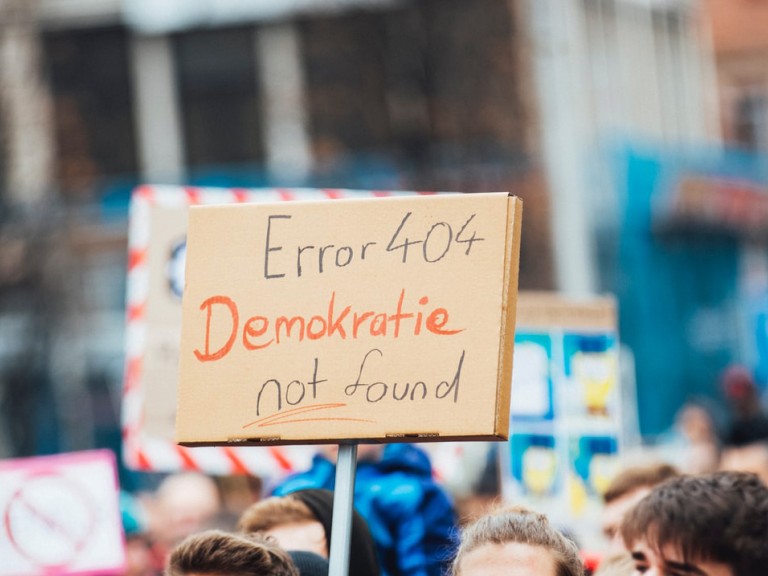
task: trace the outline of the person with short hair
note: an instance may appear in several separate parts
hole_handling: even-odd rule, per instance
[[[256,532],[261,533],[275,540],[280,546],[289,551],[300,550],[313,552],[327,559],[330,554],[330,544],[332,529],[334,493],[324,489],[306,489],[297,491],[284,496],[275,496],[256,502],[243,512],[238,522],[238,529],[244,532]],[[381,572],[375,545],[367,524],[357,510],[353,510],[350,538],[349,576],[378,576]]]
[[[171,549],[189,535],[208,529],[214,528],[221,512],[221,494],[214,479],[202,473],[185,471],[171,474],[165,477],[156,489],[154,498],[148,501],[149,523],[149,531],[154,544],[153,548],[164,564]]]
[[[755,381],[751,371],[742,365],[734,364],[727,367],[721,375],[722,387],[731,410],[731,417],[730,427],[726,434],[725,441],[726,446],[741,446],[757,442],[768,441],[768,415],[761,404],[759,387]]]
[[[208,530],[188,537],[172,550],[166,571],[166,576],[197,576],[203,574],[207,576],[299,576],[299,572],[287,552],[267,540],[251,535],[236,535],[217,530]]]
[[[627,468],[618,474],[612,481],[602,496],[604,504],[602,513],[601,524],[603,534],[609,542],[609,553],[619,553],[625,549],[619,529],[624,516],[632,507],[650,492],[653,487],[666,480],[678,476],[678,472],[674,466],[666,463],[653,463],[642,466],[635,466]]]
[[[622,537],[635,562],[635,573],[647,576],[764,576],[768,571],[768,489],[755,474],[735,472],[719,472],[700,476],[682,476],[671,479],[657,486],[628,513],[621,525]]]
[[[322,525],[306,504],[296,497],[270,497],[253,504],[242,513],[238,522],[238,529],[243,532],[252,533],[262,533],[274,539],[286,550],[304,550],[314,552],[327,558],[329,554],[329,545]]]
[[[567,538],[551,525],[545,515],[520,507],[506,507],[480,517],[464,529],[452,567],[452,576],[583,576],[584,570],[576,544]]]

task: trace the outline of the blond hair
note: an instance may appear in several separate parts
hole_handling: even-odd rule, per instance
[[[575,543],[567,538],[551,525],[545,515],[520,507],[508,507],[499,509],[480,517],[465,528],[462,534],[457,554],[452,565],[452,575],[461,576],[460,565],[464,555],[486,544],[498,544],[517,543],[544,548],[551,553],[556,567],[556,576],[583,576],[584,570]]]
[[[293,496],[289,495],[282,497],[271,497],[260,501],[253,504],[243,512],[238,522],[238,530],[245,532],[262,532],[281,525],[317,520],[309,507],[303,502]]]

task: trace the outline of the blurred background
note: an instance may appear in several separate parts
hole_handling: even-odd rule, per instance
[[[525,202],[520,289],[554,291],[574,297],[608,293],[617,297],[626,381],[632,383],[641,438],[651,444],[673,426],[679,409],[693,400],[710,407],[718,425],[728,425],[720,374],[731,364],[743,365],[761,393],[768,381],[768,25],[768,1],[751,0],[0,0],[0,459],[106,447],[121,452],[120,406],[123,377],[128,210],[131,191],[141,183],[191,186],[356,188],[369,190],[512,191]]]

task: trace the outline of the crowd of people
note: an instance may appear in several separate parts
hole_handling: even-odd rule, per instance
[[[458,515],[450,497],[433,478],[426,453],[417,446],[406,444],[362,446],[355,492],[348,563],[349,576],[413,575],[418,576],[607,576],[763,576],[768,568],[768,487],[757,473],[729,470],[685,475],[666,462],[629,467],[617,475],[605,492],[602,524],[606,542],[596,563],[590,561],[573,536],[543,514],[520,506],[500,503],[469,520]],[[129,576],[268,576],[328,575],[331,549],[334,463],[332,450],[320,450],[311,469],[287,478],[266,497],[256,497],[235,517],[223,509],[217,485],[210,477],[194,473],[173,474],[164,480],[141,511],[124,505],[124,521],[129,549]]]
[[[427,451],[416,445],[405,443],[358,445],[347,573],[351,576],[596,576],[765,576],[768,572],[768,417],[760,407],[754,383],[742,369],[726,371],[723,390],[734,412],[730,427],[719,430],[706,408],[694,403],[682,407],[674,432],[661,439],[658,450],[645,452],[646,461],[623,467],[602,493],[601,527],[603,544],[598,550],[582,548],[573,532],[540,512],[512,503],[502,503],[497,495],[492,506],[462,505],[436,479]],[[140,500],[125,493],[121,502],[128,554],[128,576],[195,576],[328,575],[331,549],[337,446],[320,446],[308,470],[289,476],[266,488],[255,479],[233,504],[215,480],[198,472],[167,475],[152,494]]]
[[[271,496],[264,498],[254,493],[253,502],[235,517],[221,507],[216,485],[210,477],[196,473],[173,474],[164,479],[151,498],[144,501],[146,531],[142,531],[132,515],[134,530],[127,530],[129,554],[135,567],[128,576],[152,576],[167,566],[173,550],[185,536],[198,535],[208,529],[234,530],[241,536],[227,541],[227,547],[239,549],[266,544],[253,542],[253,534],[292,553],[297,550],[323,558],[327,562],[330,552],[335,474],[336,446],[326,446],[319,450],[309,470],[289,477],[271,490]],[[358,446],[349,567],[349,575],[372,576],[394,576],[407,574],[442,575],[449,564],[456,533],[457,519],[454,503],[448,493],[435,479],[427,453],[415,445],[405,444],[363,445]],[[175,574],[189,564],[188,559],[201,557],[190,550],[204,550],[211,544],[205,540],[193,539],[182,548],[185,561],[177,565]],[[197,570],[188,573],[219,574],[221,570]],[[221,532],[211,532],[210,537],[218,542],[224,537]]]

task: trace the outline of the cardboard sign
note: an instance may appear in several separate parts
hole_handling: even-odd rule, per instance
[[[601,545],[598,521],[602,504],[601,495],[618,468],[621,449],[622,418],[616,304],[612,297],[565,298],[556,294],[520,292],[518,299],[514,360],[516,368],[512,385],[515,392],[511,402],[511,438],[501,466],[505,500],[531,506],[572,529],[586,546]]]
[[[187,247],[186,287],[184,291],[176,438],[180,444],[279,444],[366,440],[385,441],[507,438],[522,204],[519,199],[499,193],[233,206],[197,206],[190,208]]]
[[[70,575],[123,574],[125,569],[125,558],[114,455],[107,451],[94,451],[42,457],[0,461],[0,513],[3,519],[0,540],[0,575],[51,574]]]

